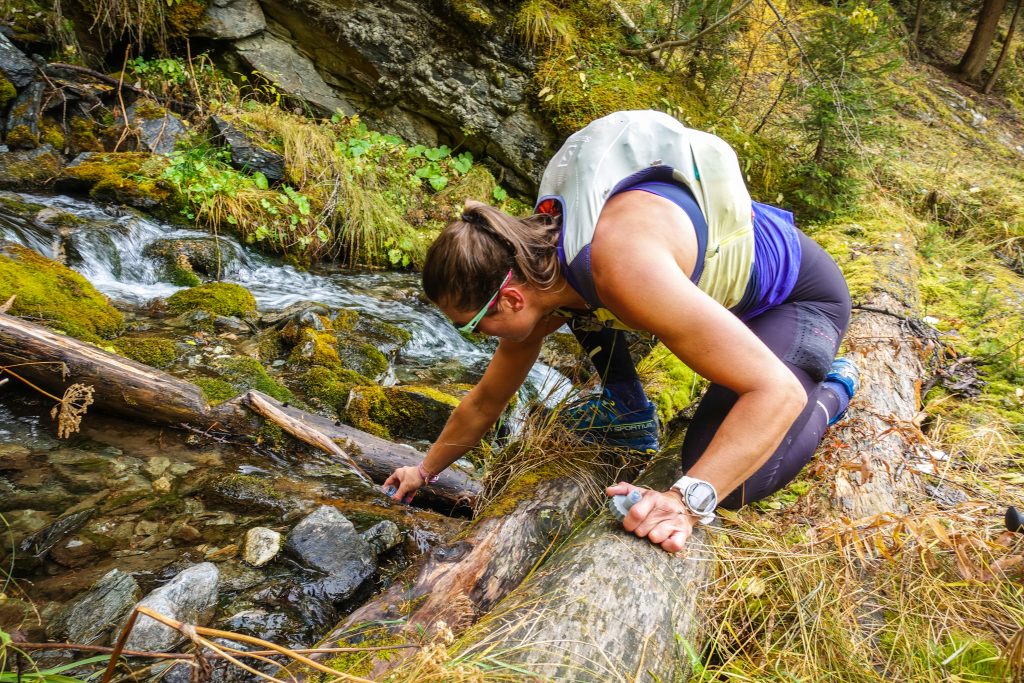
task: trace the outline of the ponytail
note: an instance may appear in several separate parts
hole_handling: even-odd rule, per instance
[[[495,208],[479,202],[467,202],[463,215],[449,224],[428,250],[423,269],[423,286],[427,297],[433,301],[464,310],[482,307],[498,288],[508,271],[512,270],[516,279],[541,290],[551,289],[558,281],[560,274],[557,246],[560,230],[556,219],[546,214],[537,214],[524,219],[513,217]]]

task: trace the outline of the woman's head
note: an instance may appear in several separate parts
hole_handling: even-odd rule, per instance
[[[462,216],[449,224],[428,250],[423,269],[423,287],[428,298],[438,305],[466,311],[482,308],[501,286],[510,269],[515,282],[528,284],[538,290],[548,290],[558,282],[560,273],[556,248],[559,231],[554,218],[542,214],[523,219],[510,216],[499,210],[479,202],[467,202]]]

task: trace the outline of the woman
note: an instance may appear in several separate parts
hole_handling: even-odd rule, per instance
[[[696,523],[711,521],[716,504],[735,509],[785,487],[811,458],[826,428],[843,414],[859,383],[856,367],[844,358],[832,361],[850,317],[850,295],[838,267],[820,247],[794,227],[791,213],[750,201],[734,151],[720,138],[686,128],[665,113],[619,112],[595,121],[568,139],[543,175],[536,215],[521,220],[482,204],[469,202],[462,217],[447,227],[428,251],[423,276],[425,293],[461,329],[499,337],[498,349],[480,381],[457,408],[419,466],[398,468],[384,484],[397,487],[395,499],[406,500],[472,447],[495,422],[536,361],[544,337],[568,321],[601,372],[604,390],[598,398],[572,413],[571,424],[586,436],[637,450],[657,448],[654,411],[643,391],[618,329],[651,332],[683,362],[712,383],[699,405],[682,447],[684,476],[666,492],[643,490],[623,482],[607,488],[608,495],[641,494],[625,518],[623,527],[671,552],[681,549]]]

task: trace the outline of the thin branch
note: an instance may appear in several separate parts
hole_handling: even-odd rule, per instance
[[[660,50],[684,46],[693,42],[716,29],[750,5],[753,0],[745,0],[740,5],[728,13],[720,19],[698,33],[683,39],[664,42],[644,48],[638,49],[631,49],[619,48],[620,53],[624,55],[637,56],[647,55]]]

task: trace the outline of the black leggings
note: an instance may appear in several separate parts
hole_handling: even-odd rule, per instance
[[[785,301],[747,322],[748,327],[779,357],[798,379],[808,396],[807,405],[791,426],[781,443],[765,464],[720,503],[725,508],[735,509],[768,496],[787,485],[811,459],[824,434],[829,417],[835,415],[839,407],[839,397],[822,383],[849,323],[851,311],[850,295],[844,278],[834,261],[819,245],[804,234],[799,232],[802,253],[800,270],[793,291]],[[692,467],[704,452],[737,399],[735,392],[713,383],[704,394],[686,434],[682,448],[682,465],[685,471]],[[636,374],[623,334],[608,329],[586,333],[574,327],[573,331],[594,362],[605,385],[636,380]]]

